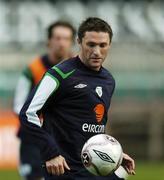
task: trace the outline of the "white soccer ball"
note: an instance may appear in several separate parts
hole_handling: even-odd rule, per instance
[[[81,157],[83,164],[88,171],[93,174],[97,176],[106,176],[111,174],[112,173],[121,165],[123,157],[123,153],[122,148],[120,144],[116,139],[111,136],[104,134],[99,134],[92,137],[85,143],[81,152]]]

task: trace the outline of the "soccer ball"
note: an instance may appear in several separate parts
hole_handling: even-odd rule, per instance
[[[111,136],[104,134],[99,134],[92,137],[85,143],[81,152],[81,157],[83,164],[88,171],[93,174],[97,176],[106,176],[111,174],[121,165],[123,157],[123,153],[122,148],[120,144],[116,139]]]

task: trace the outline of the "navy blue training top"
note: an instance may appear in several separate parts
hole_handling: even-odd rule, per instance
[[[58,155],[62,155],[66,160],[71,169],[70,173],[75,174],[83,174],[85,170],[83,172],[83,167],[80,156],[83,145],[88,139],[94,135],[105,132],[105,127],[107,120],[107,114],[110,104],[111,99],[115,86],[115,81],[109,71],[102,67],[99,71],[92,70],[85,66],[78,56],[60,63],[47,71],[37,87],[32,91],[22,109],[20,114],[21,126],[20,138],[25,141],[36,144],[40,149],[44,162]],[[39,118],[41,113],[42,118]]]

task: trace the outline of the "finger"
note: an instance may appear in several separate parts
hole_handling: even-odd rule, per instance
[[[131,175],[135,175],[135,171],[131,168],[133,167],[129,168],[128,167],[130,174]]]
[[[128,167],[126,166],[124,166],[124,167],[128,174],[130,174],[130,171]]]
[[[136,173],[134,170],[130,173],[133,175],[137,174]]]
[[[49,167],[47,167],[47,171],[50,175],[52,173],[51,170],[51,168]]]
[[[131,163],[130,163],[128,167],[130,170],[130,171],[134,171],[135,169],[135,164]]]
[[[130,171],[130,175],[135,175],[135,171]]]
[[[63,162],[64,166],[67,170],[71,170],[70,169],[66,161],[64,160]]]
[[[51,167],[51,171],[50,169],[51,173],[49,174],[55,175],[56,173],[56,171],[53,164]]]
[[[128,160],[131,165],[133,170],[135,169],[135,161],[131,158],[127,159],[127,162]]]
[[[55,173],[58,177],[60,175],[59,166],[57,165],[54,166]]]
[[[59,170],[60,174],[64,174],[64,168],[63,164],[60,164],[59,166]]]
[[[133,159],[132,158],[132,162],[131,160],[133,171],[135,168],[135,163]]]
[[[128,163],[130,164],[126,164],[128,165],[126,166],[129,171],[129,174],[132,175],[134,170],[131,163]]]
[[[51,165],[46,165],[47,172],[50,174],[52,173],[51,169]]]

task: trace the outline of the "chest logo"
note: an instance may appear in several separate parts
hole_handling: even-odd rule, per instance
[[[105,110],[104,105],[102,104],[97,104],[94,109],[96,115],[96,119],[99,124],[103,119],[104,114]]]
[[[101,86],[97,86],[95,90],[99,97],[102,97],[103,93],[102,88]]]
[[[73,87],[75,88],[82,89],[80,88],[84,88],[88,85],[84,84],[81,83]]]

